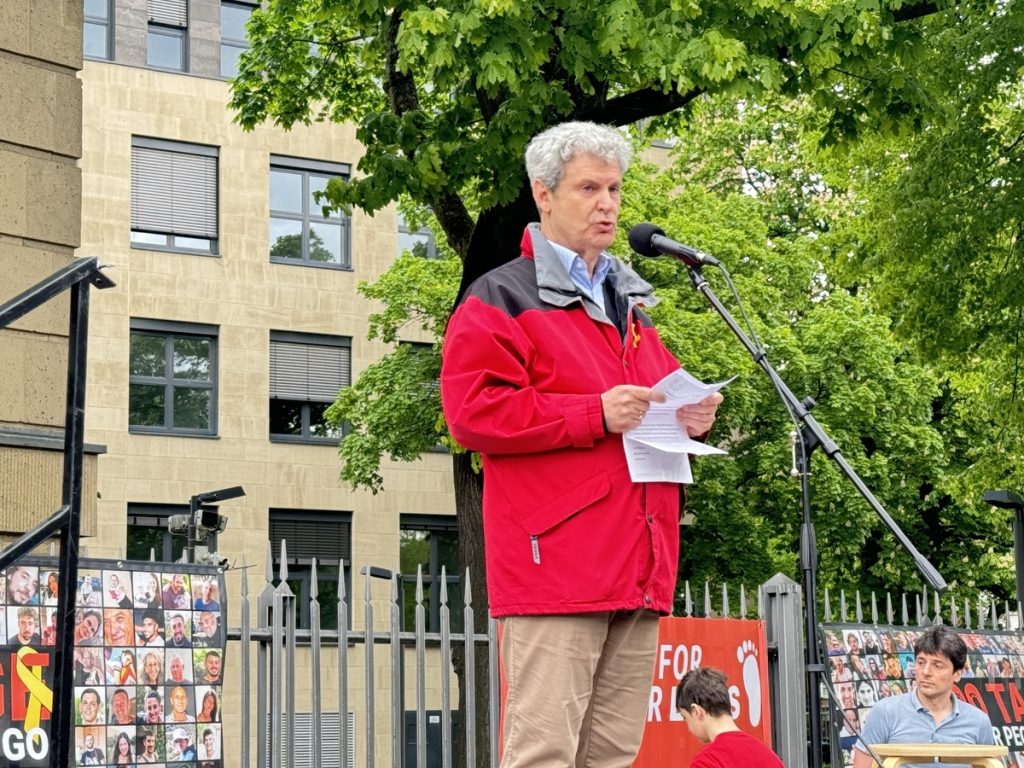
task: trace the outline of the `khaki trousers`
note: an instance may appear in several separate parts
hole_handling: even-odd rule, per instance
[[[506,687],[502,710],[502,768],[628,768],[636,756],[643,734],[657,648],[658,615],[649,611],[639,610],[548,616],[517,616],[503,619],[499,653]]]

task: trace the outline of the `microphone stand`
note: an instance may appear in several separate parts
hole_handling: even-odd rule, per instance
[[[915,566],[936,592],[944,592],[948,585],[931,563],[918,551],[841,454],[840,450],[809,411],[816,403],[809,397],[799,401],[767,359],[766,352],[750,340],[718,298],[702,275],[700,262],[679,257],[687,266],[691,282],[717,312],[750,354],[755,363],[766,373],[786,406],[800,424],[796,439],[802,446],[798,452],[794,444],[795,466],[801,480],[803,520],[800,541],[800,558],[805,599],[805,624],[806,638],[805,651],[811,768],[822,768],[821,705],[819,683],[825,672],[817,640],[817,578],[818,556],[810,503],[810,456],[818,447],[839,467],[914,561]]]

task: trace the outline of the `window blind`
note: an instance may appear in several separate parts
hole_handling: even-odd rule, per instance
[[[350,385],[350,360],[351,352],[350,347],[299,343],[272,339],[270,349],[270,398],[318,402],[334,402],[340,389]]]
[[[187,0],[148,0],[149,22],[184,28],[188,26]]]
[[[270,518],[269,537],[276,557],[280,557],[281,541],[286,541],[288,559],[301,559],[316,558],[323,566],[336,566],[340,559],[349,561],[351,557],[350,524],[343,521],[327,519],[315,520],[297,516],[293,517],[287,513],[273,512]]]
[[[132,146],[131,223],[133,230],[173,234],[201,238],[216,239],[218,230],[217,217],[217,157],[139,146]]]

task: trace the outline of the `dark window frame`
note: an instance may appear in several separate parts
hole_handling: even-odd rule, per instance
[[[147,35],[146,58],[147,67],[164,71],[189,72],[189,42],[188,37],[189,15],[189,0],[147,0]],[[158,36],[180,40],[179,49],[179,66],[168,67],[153,63],[150,59],[151,47],[151,36]]]
[[[104,61],[112,61],[114,57],[114,43],[115,37],[113,33],[114,21],[112,0],[103,0],[106,10],[105,18],[85,13],[83,15],[83,41],[85,28],[91,27],[99,27],[103,28],[105,55],[99,56],[86,53],[83,44],[83,58]]]
[[[435,234],[432,229],[426,226],[421,227],[417,230],[413,230],[408,227],[402,214],[398,211],[397,216],[397,231],[399,236],[404,235],[410,238],[426,238],[426,253],[419,258],[432,259],[436,259],[440,257],[438,251]],[[401,247],[401,237],[399,237],[399,253],[396,255],[400,256],[405,252]],[[406,249],[411,255],[418,256],[414,249]]]
[[[433,633],[440,632],[440,601],[441,565],[439,555],[440,542],[437,537],[431,537],[429,542],[427,567],[423,569],[424,600],[427,608],[425,617],[426,631]],[[410,513],[400,515],[400,532],[413,531],[454,534],[456,547],[458,543],[458,528],[455,516]],[[451,632],[458,633],[463,632],[463,594],[461,573],[457,570],[454,574],[447,570],[445,574],[448,590],[448,603]],[[406,626],[410,619],[405,615],[415,608],[416,572],[408,573],[402,572],[400,581],[403,595],[402,626],[403,631],[414,631],[415,626]]]
[[[220,189],[219,148],[215,146],[132,135],[132,156],[131,185],[132,189],[130,243],[131,248],[207,256],[218,256],[220,220]],[[193,213],[191,224],[178,225],[174,223],[174,213],[170,211],[155,213],[146,201],[163,190],[153,189],[167,181],[166,177],[153,179],[143,175],[144,169],[140,166],[146,163],[172,167],[177,162],[196,164],[194,170],[205,177],[189,181],[195,189],[174,187],[171,191],[172,198],[194,201],[198,193],[206,197],[212,208],[204,207],[198,219]],[[149,220],[154,217],[159,218],[161,223],[149,225]],[[207,231],[185,231],[190,226]],[[165,216],[171,216],[171,224],[167,223]],[[198,243],[208,244],[203,248]]]
[[[332,560],[316,557],[318,582],[338,582],[336,569],[342,566],[349,626],[351,626],[352,611],[351,588],[352,513],[347,511],[282,508],[269,508],[268,513],[268,539],[271,544],[273,575],[272,581],[277,583],[282,565],[280,536],[274,537],[286,524],[308,524],[311,528],[310,535],[324,530],[323,526],[332,525],[339,526],[342,551]],[[313,556],[298,542],[290,541],[285,537],[287,552],[287,579],[293,586],[297,607],[297,628],[310,629],[310,604]],[[337,629],[337,624],[330,626],[330,621],[324,624],[324,604],[321,603],[321,629]],[[333,573],[333,579],[324,578],[325,573]]]
[[[345,271],[352,271],[351,228],[351,218],[345,214],[334,214],[330,217],[324,217],[321,210],[315,213],[311,210],[312,206],[310,188],[310,177],[350,179],[351,166],[347,164],[296,158],[280,155],[271,155],[268,177],[268,192],[273,182],[273,172],[299,175],[301,182],[302,212],[297,212],[271,208],[268,199],[269,218],[297,222],[301,225],[302,251],[300,260],[269,254],[270,263]],[[341,262],[336,263],[310,259],[310,231],[313,224],[327,224],[340,227]]]
[[[217,425],[219,385],[218,345],[219,339],[219,330],[217,326],[203,324],[132,318],[130,324],[129,350],[132,338],[136,333],[164,337],[164,375],[160,377],[145,376],[129,373],[129,399],[132,384],[151,386],[162,384],[165,388],[164,421],[161,427],[149,425],[134,425],[129,422],[129,433],[192,437],[209,437],[217,435]],[[179,338],[202,338],[210,341],[209,382],[205,382],[188,379],[176,379],[173,375],[173,340]],[[209,429],[174,427],[173,395],[176,381],[180,381],[179,388],[210,390]]]
[[[320,436],[312,434],[313,423],[312,410],[313,405],[328,405],[334,402],[334,398],[329,399],[299,398],[274,397],[275,382],[274,357],[274,344],[311,347],[324,347],[348,350],[348,364],[347,381],[342,381],[342,386],[348,387],[352,384],[351,365],[352,338],[347,336],[304,333],[270,330],[270,382],[268,402],[268,434],[271,442],[294,443],[335,446],[347,430],[343,427],[341,434]],[[290,402],[300,404],[301,416],[300,434],[281,432],[273,432],[273,412],[275,401],[279,403]],[[347,377],[339,376],[342,380]]]
[[[256,3],[248,2],[244,0],[222,0],[220,5],[221,11],[220,69],[221,77],[226,79],[234,77],[238,74],[237,69],[232,73],[225,74],[225,58],[224,53],[226,47],[241,52],[248,50],[251,46],[247,38],[236,38],[225,35],[223,29],[223,9],[227,7],[248,10],[250,14],[258,7]]]
[[[180,27],[153,22],[149,22],[147,26],[147,67],[162,71],[188,73],[188,62],[189,58],[188,47],[188,32],[187,27]],[[164,66],[150,61],[150,42],[152,37],[160,37],[179,41],[179,66]]]

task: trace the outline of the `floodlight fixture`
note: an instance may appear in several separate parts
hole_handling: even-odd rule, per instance
[[[235,486],[227,488],[198,494],[192,497],[197,504],[209,504],[245,496],[245,492],[242,486]]]
[[[1024,510],[1024,500],[1017,494],[1002,488],[1001,490],[989,490],[984,492],[983,500],[987,503],[998,508]]]
[[[195,562],[196,552],[196,543],[205,541],[209,535],[223,532],[227,526],[228,518],[220,514],[216,507],[206,506],[247,495],[241,485],[197,494],[190,497],[189,515],[177,515],[168,520],[168,528],[173,532],[184,532],[187,537],[187,543],[183,553],[183,562]],[[183,531],[181,531],[182,520],[174,520],[172,528],[172,518],[186,518]]]
[[[1024,501],[1019,494],[1004,489],[984,491],[983,500],[987,503],[997,508],[1014,510],[1013,530],[1014,542],[1015,582],[1018,610],[1018,620],[1021,620],[1022,602],[1024,598]]]

